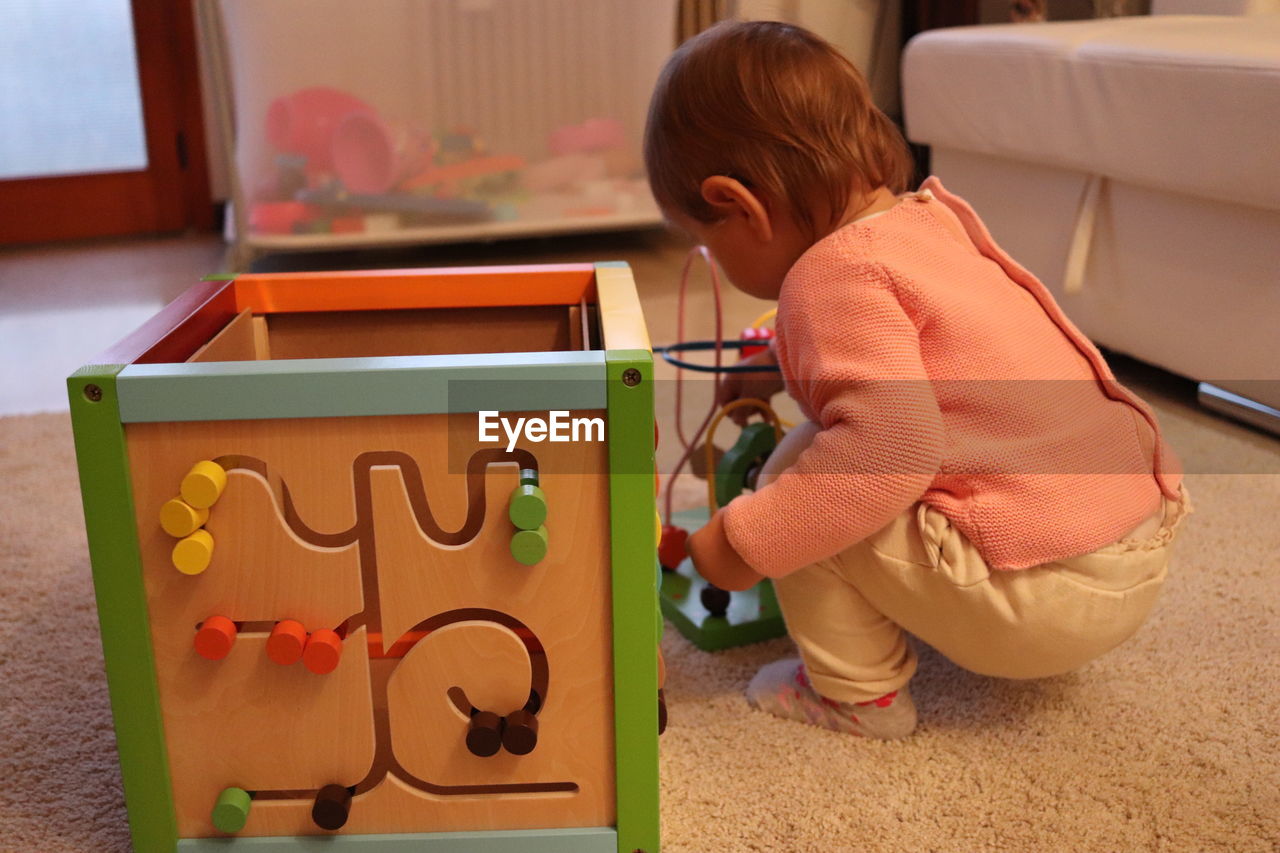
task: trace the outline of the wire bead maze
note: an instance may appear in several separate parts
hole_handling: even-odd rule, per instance
[[[688,532],[673,524],[673,506],[674,483],[701,443],[705,451],[708,488],[708,511],[713,514],[718,508],[713,475],[715,454],[713,440],[720,423],[730,412],[743,408],[755,408],[774,428],[776,439],[781,440],[784,423],[765,399],[742,398],[718,407],[722,378],[725,374],[778,373],[778,367],[743,364],[725,364],[724,350],[740,351],[761,346],[758,340],[725,340],[720,272],[707,246],[697,246],[690,251],[683,266],[678,294],[676,343],[655,350],[677,369],[675,391],[675,431],[683,453],[667,478],[662,511],[663,524],[660,551],[664,568],[673,570],[683,556]],[[700,256],[709,270],[714,305],[714,339],[685,341],[686,301],[689,278],[694,263]],[[691,437],[686,435],[683,414],[684,393],[683,378],[686,371],[709,373],[713,376],[712,403]],[[692,362],[680,357],[685,352],[713,352],[712,364]],[[776,309],[770,309],[755,319],[749,329],[761,329],[776,316]]]

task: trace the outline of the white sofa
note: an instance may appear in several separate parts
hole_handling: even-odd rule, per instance
[[[904,54],[902,80],[906,129],[911,140],[932,147],[932,170],[950,190],[964,196],[984,218],[998,243],[1043,280],[1080,328],[1100,344],[1199,381],[1202,402],[1280,432],[1280,13],[1246,16],[1163,15],[1056,23],[966,27],[925,32],[911,41]]]

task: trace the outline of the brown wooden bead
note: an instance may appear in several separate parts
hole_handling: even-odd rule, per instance
[[[703,606],[712,617],[725,617],[731,601],[731,593],[709,583],[701,589],[700,600]]]
[[[662,735],[667,727],[668,715],[667,705],[665,699],[664,691],[659,688],[658,695],[658,734]]]
[[[515,755],[526,755],[534,749],[537,743],[538,720],[536,716],[528,711],[522,709],[511,713],[506,718],[505,724],[502,735],[502,742],[507,751]]]
[[[478,711],[472,715],[469,728],[466,737],[466,745],[471,753],[480,757],[489,757],[497,753],[502,745],[502,718],[495,713],[487,711]]]
[[[329,784],[320,789],[316,795],[312,810],[312,820],[319,828],[331,831],[342,829],[348,818],[352,801],[352,793],[347,787],[336,784]]]

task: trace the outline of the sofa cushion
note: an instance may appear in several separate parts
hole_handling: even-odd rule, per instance
[[[1166,16],[952,28],[925,32],[912,40],[903,57],[903,93],[907,134],[915,142],[1073,169],[1149,187],[1280,210],[1280,14],[1244,17]]]

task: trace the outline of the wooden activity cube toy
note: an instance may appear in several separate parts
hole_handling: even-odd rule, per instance
[[[134,847],[142,853],[203,853],[216,850],[505,851],[564,853],[659,851],[657,775],[658,693],[652,356],[630,270],[624,263],[248,275],[199,283],[68,383],[104,652]],[[491,442],[478,428],[485,412],[562,422],[566,442],[532,429]]]

